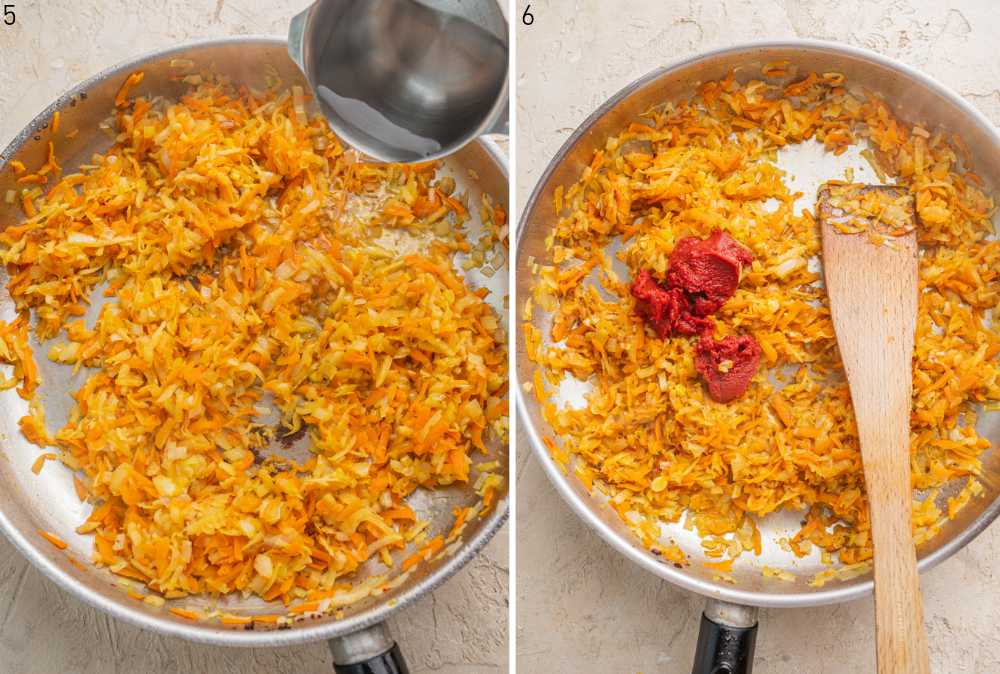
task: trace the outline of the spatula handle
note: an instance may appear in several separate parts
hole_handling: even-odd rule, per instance
[[[874,554],[877,667],[878,674],[928,674],[930,670],[915,549],[912,542],[911,526],[911,492],[886,487],[892,484],[909,484],[910,474],[908,428],[899,424],[898,420],[885,419],[873,438],[862,437],[862,442],[894,442],[893,450],[880,453],[880,461],[865,464],[866,481],[871,517]],[[862,430],[863,436],[871,431]]]

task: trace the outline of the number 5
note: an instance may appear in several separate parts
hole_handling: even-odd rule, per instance
[[[5,24],[9,26],[15,24],[14,4],[3,4],[3,20]]]

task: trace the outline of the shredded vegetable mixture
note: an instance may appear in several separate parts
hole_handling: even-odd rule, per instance
[[[847,184],[829,182],[820,187],[817,197],[817,215],[821,223],[826,221],[842,234],[863,234],[873,245],[892,245],[892,238],[915,231],[916,223],[912,196],[907,188],[881,185]]]
[[[794,198],[775,163],[777,151],[788,144],[817,141],[834,154],[857,142],[884,182],[890,177],[912,194],[919,220],[921,294],[914,360],[911,462],[913,488],[926,491],[913,502],[916,541],[926,540],[983,488],[975,479],[989,441],[975,433],[976,404],[995,410],[1000,396],[1000,332],[990,316],[1000,302],[1000,245],[993,232],[994,201],[982,191],[960,140],[901,122],[879,98],[849,93],[841,74],[812,74],[791,83],[779,83],[786,67],[772,64],[763,78],[740,84],[733,76],[705,83],[691,101],[658,105],[605,143],[575,184],[555,190],[555,210],[561,216],[548,242],[551,259],[537,262],[535,291],[525,307],[526,352],[540,367],[527,389],[538,398],[559,440],[546,439],[554,456],[594,489],[600,490],[646,545],[675,562],[685,561],[685,554],[661,535],[660,523],[681,521],[701,534],[706,555],[724,566],[744,551],[761,552],[758,518],[783,509],[802,510],[803,525],[786,546],[801,557],[818,547],[824,560],[856,567],[872,557],[863,472],[850,398],[819,273],[808,262],[820,253],[819,231],[811,209],[793,213]],[[704,237],[723,229],[754,254],[735,294],[720,310],[718,324],[722,332],[753,335],[762,347],[762,364],[744,397],[722,405],[711,400],[698,379],[690,340],[660,340],[636,313],[628,283],[644,268],[663,278],[673,246],[685,236]],[[566,376],[582,380],[592,388],[581,408],[558,404],[550,398]],[[537,306],[553,314],[547,338],[530,323]],[[962,487],[946,499],[940,490],[953,479]]]
[[[129,90],[143,78],[135,73],[116,98],[115,145],[75,173],[61,178],[44,197],[40,188],[24,189],[26,221],[8,226],[0,239],[19,319],[0,327],[0,358],[15,365],[13,384],[33,404],[20,426],[31,441],[53,449],[77,474],[77,491],[95,507],[78,531],[94,535],[94,561],[170,599],[188,594],[241,592],[269,599],[304,600],[303,610],[340,606],[378,588],[384,577],[352,589],[350,574],[370,558],[404,571],[446,546],[445,536],[423,541],[425,526],[405,501],[415,489],[465,485],[483,495],[481,505],[456,512],[455,528],[490,508],[502,478],[472,464],[491,439],[506,439],[506,336],[483,291],[469,288],[453,266],[452,254],[473,249],[460,232],[469,206],[453,193],[454,180],[437,177],[435,164],[400,166],[362,164],[343,148],[320,117],[306,115],[301,90],[254,92],[202,77],[180,101],[129,97]],[[89,370],[68,423],[50,437],[35,393],[39,375],[27,343],[29,314],[34,314],[40,339],[55,338],[48,358]],[[268,449],[275,442],[307,432],[312,453],[300,463]],[[91,327],[81,318],[94,292],[111,298]],[[504,212],[487,201],[482,214],[494,234],[506,230]],[[402,253],[392,243],[402,232],[423,243]],[[418,553],[400,563],[389,554],[413,541]],[[54,166],[23,185],[44,183],[60,171]]]

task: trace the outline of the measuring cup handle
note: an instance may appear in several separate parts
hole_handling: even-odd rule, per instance
[[[404,658],[397,643],[392,639],[382,622],[353,633],[328,641],[332,655],[336,674],[410,674]]]
[[[757,608],[710,600],[702,616],[692,674],[752,674],[757,627]]]
[[[304,54],[304,43],[306,26],[311,7],[310,7],[297,14],[291,21],[288,36],[288,52],[293,61],[297,64],[304,74],[305,73]]]

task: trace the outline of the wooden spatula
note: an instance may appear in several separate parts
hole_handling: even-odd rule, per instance
[[[825,282],[838,344],[850,388],[860,440],[869,505],[874,556],[877,667],[879,674],[928,674],[929,662],[911,521],[910,428],[912,365],[918,294],[917,249],[913,201],[903,189],[890,186],[856,186],[858,201],[842,186],[823,185],[818,196]],[[881,202],[903,210],[884,222],[870,207]],[[866,199],[868,209],[857,216],[850,211]]]

